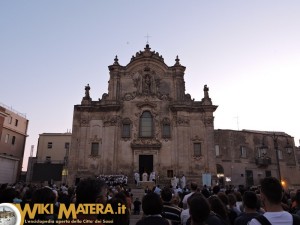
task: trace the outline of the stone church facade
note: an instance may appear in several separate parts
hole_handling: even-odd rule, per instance
[[[90,85],[85,86],[85,94],[80,105],[74,105],[72,137],[68,168],[68,183],[73,183],[77,180],[90,176],[98,176],[102,174],[125,174],[131,176],[137,171],[141,174],[146,171],[148,173],[155,171],[162,183],[174,176],[180,177],[183,173],[188,179],[197,179],[201,182],[203,173],[209,173],[216,178],[216,162],[214,140],[214,112],[217,108],[210,99],[208,86],[204,85],[204,95],[202,100],[197,101],[185,92],[184,68],[177,57],[173,66],[166,65],[163,58],[158,52],[152,51],[148,44],[143,51],[137,52],[126,66],[119,65],[117,56],[113,64],[109,66],[109,72],[108,93],[104,93],[101,99],[93,100],[90,96]]]

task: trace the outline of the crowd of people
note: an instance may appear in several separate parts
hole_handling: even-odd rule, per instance
[[[300,190],[288,193],[284,191],[280,183],[277,179],[272,177],[264,178],[261,182],[260,188],[256,190],[232,189],[223,190],[219,186],[209,187],[199,187],[197,183],[191,182],[184,188],[172,187],[171,185],[161,188],[158,184],[152,189],[147,189],[142,199],[136,198],[134,200],[130,189],[125,185],[120,184],[108,185],[107,180],[102,178],[89,178],[81,180],[75,187],[69,187],[63,183],[59,188],[54,185],[50,186],[38,186],[19,184],[13,186],[1,185],[0,190],[0,203],[9,203],[32,204],[37,203],[54,204],[56,209],[53,214],[37,214],[35,219],[51,219],[58,222],[57,217],[57,211],[60,204],[64,204],[99,203],[105,205],[110,204],[116,213],[121,204],[126,206],[125,212],[117,215],[109,213],[105,214],[91,215],[82,213],[77,215],[77,218],[82,219],[105,221],[110,221],[114,224],[119,225],[129,225],[131,214],[141,214],[141,219],[137,221],[136,225],[206,225],[262,225],[266,224],[279,225],[285,225],[300,224]]]
[[[100,175],[96,178],[103,180],[104,180],[108,187],[109,186],[118,186],[116,185],[126,186],[128,182],[128,176],[124,175]]]
[[[146,216],[136,224],[139,225],[145,225],[157,223],[162,224],[181,225],[261,225],[296,225],[300,224],[300,190],[288,193],[284,191],[280,182],[274,177],[263,178],[259,189],[255,190],[233,189],[221,189],[218,185],[211,188],[205,186],[201,188],[195,182],[191,182],[189,188],[185,188],[178,192],[178,188],[168,187],[162,188],[159,194],[155,191],[157,187],[154,188],[152,192],[148,192],[142,202],[142,208]],[[152,199],[149,201],[150,195]],[[156,205],[154,206],[154,200]]]

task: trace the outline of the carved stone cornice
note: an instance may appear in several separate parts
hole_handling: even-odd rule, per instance
[[[101,100],[99,101],[93,101],[92,100],[91,105],[76,105],[74,106],[74,110],[81,112],[101,112],[114,111],[118,111],[121,107],[121,103],[118,101],[105,100]]]
[[[131,147],[133,150],[136,149],[157,149],[157,150],[161,148],[162,144],[161,143],[158,139],[153,139],[141,138],[137,138],[139,139],[134,139],[131,143]]]
[[[219,106],[211,105],[203,105],[202,102],[190,100],[191,101],[180,101],[172,102],[170,105],[170,110],[173,112],[181,111],[194,112],[214,112],[217,108]]]

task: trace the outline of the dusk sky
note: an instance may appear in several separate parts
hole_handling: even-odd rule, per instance
[[[63,133],[72,128],[73,106],[81,103],[85,85],[89,84],[91,88],[90,94],[93,100],[101,98],[103,93],[107,93],[109,76],[108,66],[113,64],[115,56],[118,55],[119,63],[125,67],[135,53],[145,48],[148,33],[150,48],[162,55],[167,66],[173,66],[178,54],[181,65],[186,66],[185,80],[187,92],[199,102],[203,97],[203,86],[207,83],[213,104],[218,105],[215,115],[215,129],[227,129],[240,130],[245,129],[265,131],[282,131],[294,137],[296,146],[299,146],[300,132],[299,80],[300,72],[300,0],[295,0],[207,1],[197,0],[193,1],[165,0],[141,1],[62,0],[26,1],[2,0],[0,4],[0,102],[26,115],[29,123],[25,157],[29,156],[30,146],[34,145],[35,154],[40,133]],[[22,170],[28,169],[26,161]]]

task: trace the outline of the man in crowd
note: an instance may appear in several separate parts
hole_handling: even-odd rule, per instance
[[[258,202],[257,195],[252,191],[246,191],[243,196],[243,204],[244,212],[239,215],[234,222],[234,225],[247,225],[249,221],[253,218],[257,217],[259,214],[256,210]]]
[[[183,209],[187,209],[187,200],[192,194],[196,192],[198,187],[197,183],[193,182],[191,182],[191,192],[189,194],[185,195],[182,201],[183,205]]]
[[[175,205],[171,203],[173,195],[171,188],[166,187],[162,189],[161,194],[161,198],[163,202],[163,205],[162,216],[172,222],[172,225],[180,225],[181,223],[181,219],[180,217],[182,209]]]
[[[262,215],[253,219],[249,223],[249,225],[259,225],[268,224],[268,222],[273,225],[292,225],[294,220],[299,220],[299,222],[293,224],[300,224],[300,218],[297,216],[293,216],[288,212],[283,210],[281,203],[283,191],[280,181],[273,177],[266,177],[261,182],[261,200],[264,206],[266,212]]]

